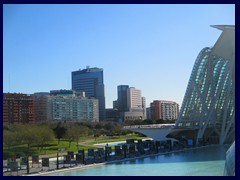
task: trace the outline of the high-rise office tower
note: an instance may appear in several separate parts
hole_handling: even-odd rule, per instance
[[[105,118],[105,94],[104,90],[103,73],[103,69],[97,68],[96,67],[92,68],[87,67],[86,69],[76,71],[72,72],[72,90],[79,91],[84,91],[87,98],[88,97],[93,97],[99,100],[99,118],[100,120],[104,120]]]
[[[117,105],[119,112],[121,112],[128,111],[128,107],[127,104],[128,100],[127,96],[127,92],[129,88],[129,86],[127,85],[120,85],[117,87],[118,95]]]

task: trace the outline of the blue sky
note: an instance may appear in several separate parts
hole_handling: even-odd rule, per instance
[[[85,4],[71,5],[23,5],[3,5],[3,92],[13,92],[30,94],[36,92],[46,92],[59,89],[71,89],[71,72],[76,70],[85,68],[86,66],[104,68],[106,107],[112,107],[112,101],[117,99],[117,85],[128,85],[142,90],[142,96],[146,97],[147,106],[154,100],[169,100],[177,102],[181,105],[193,65],[198,54],[202,48],[213,46],[221,33],[219,30],[210,27],[210,25],[228,24],[235,25],[235,5],[218,4],[194,5],[172,5],[152,4],[132,5],[128,4],[116,5],[89,5]]]

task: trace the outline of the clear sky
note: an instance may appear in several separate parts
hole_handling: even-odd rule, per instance
[[[116,5],[90,5],[85,4],[71,5],[27,5],[3,5],[3,92],[13,92],[30,94],[36,92],[46,92],[59,89],[71,89],[71,72],[76,70],[85,68],[86,66],[103,68],[104,72],[105,95],[107,108],[112,108],[112,101],[117,99],[117,85],[127,85],[142,90],[142,96],[146,97],[147,107],[154,100],[169,100],[177,102],[181,105],[195,60],[203,47],[212,47],[222,32],[209,26],[212,25],[235,25],[235,5],[219,5],[215,4],[197,5],[172,5],[152,4],[132,5],[128,4]]]

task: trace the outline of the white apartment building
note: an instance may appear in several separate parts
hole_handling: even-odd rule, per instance
[[[98,100],[96,99],[91,99],[76,97],[55,96],[50,96],[48,99],[48,118],[49,120],[58,121],[77,121],[81,122],[85,121],[98,122],[99,120],[99,115]]]
[[[99,103],[98,99],[85,97],[85,93],[83,92],[78,92],[71,90],[53,90],[55,91],[50,91],[50,93],[36,93],[33,95],[34,99],[35,111],[36,115],[38,118],[38,122],[49,121],[74,121],[81,122],[85,121],[94,122],[98,122],[99,120]]]

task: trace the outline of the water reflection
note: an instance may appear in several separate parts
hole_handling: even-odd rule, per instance
[[[87,169],[77,170],[73,172],[64,172],[52,175],[59,176],[125,176],[123,175],[130,176],[195,176],[200,175],[219,176],[223,175],[225,159],[225,153],[229,146],[214,146],[216,147],[211,147],[199,149],[171,153],[167,154],[136,159],[123,162],[120,162],[92,168]],[[162,168],[165,171],[161,171]]]

